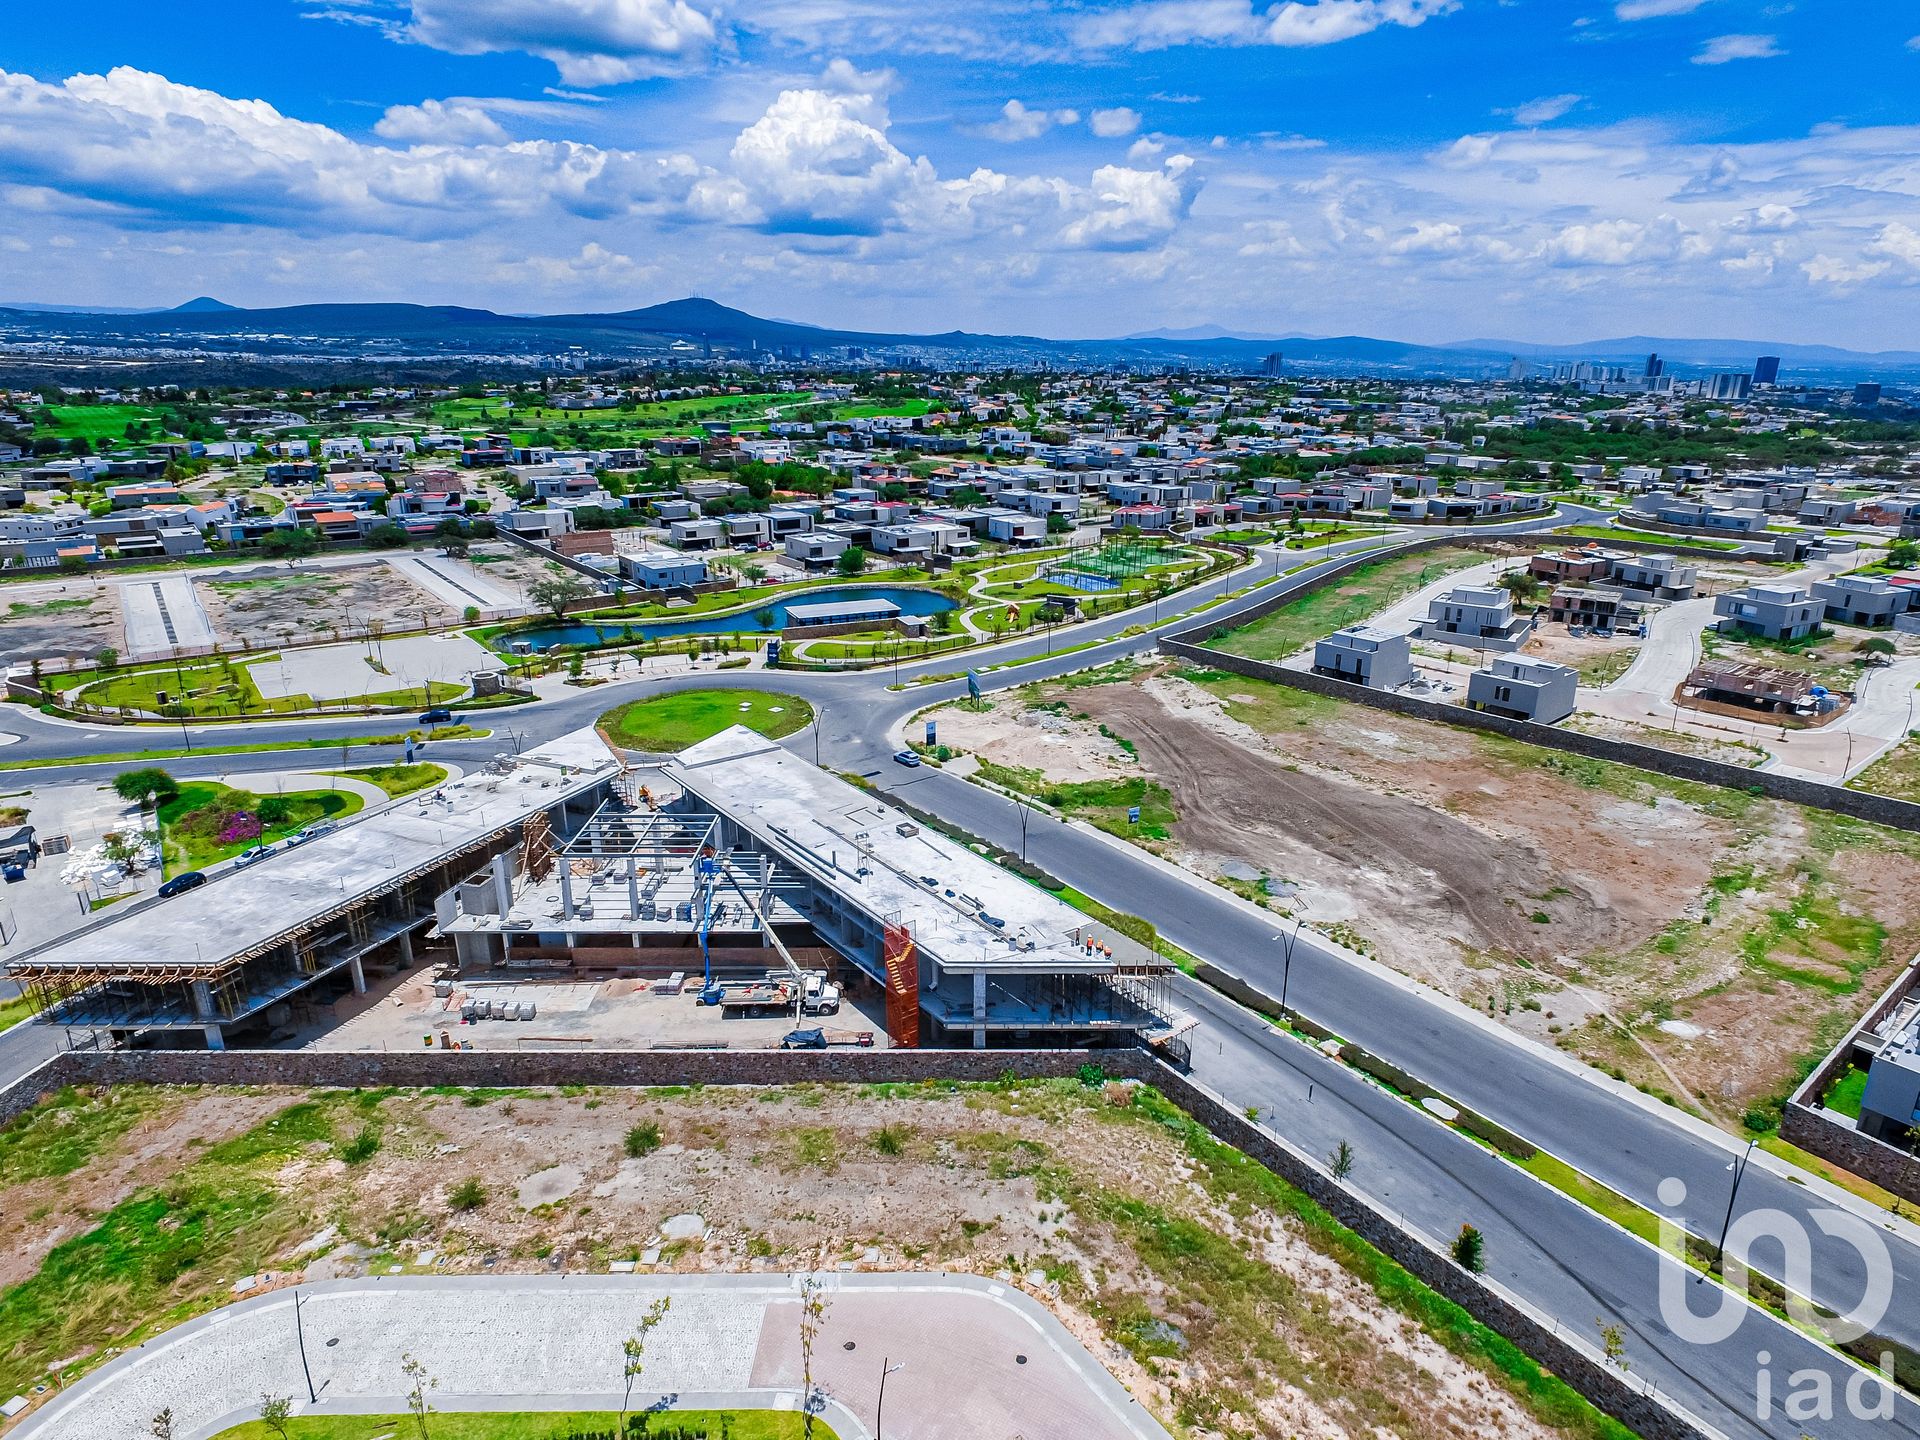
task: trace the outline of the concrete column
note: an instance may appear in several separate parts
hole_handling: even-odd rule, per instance
[[[361,958],[357,956],[349,960],[348,965],[353,992],[357,994],[366,994],[367,987]]]
[[[215,1011],[208,982],[196,980],[190,983],[196,1014],[200,1016],[212,1016]]]
[[[511,908],[512,898],[510,852],[495,856],[492,862],[492,880],[497,914],[505,916]]]
[[[411,932],[402,930],[396,937],[400,960],[403,968],[411,968],[414,963],[414,953]]]
[[[630,854],[627,858],[627,880],[628,886],[630,919],[636,920],[640,918],[640,902],[636,858]]]
[[[563,857],[558,862],[563,918],[569,920],[574,919],[575,909],[571,881],[570,867]]]
[[[984,1049],[987,1045],[987,1032],[984,1025],[987,1015],[987,977],[985,971],[975,971],[972,976],[973,990],[973,1017],[977,1023],[973,1031],[973,1048]]]
[[[211,1024],[203,1027],[207,1049],[211,1051],[224,1050],[224,1038],[220,1026]]]

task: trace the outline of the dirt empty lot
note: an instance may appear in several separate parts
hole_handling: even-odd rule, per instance
[[[1920,945],[1920,839],[1746,794],[1679,782],[1233,676],[1161,666],[1113,683],[1034,687],[1021,695],[1028,704],[1070,707],[1051,716],[1045,744],[1025,743],[1017,698],[980,717],[943,710],[941,739],[994,760],[1003,734],[1029,766],[1065,749],[1103,775],[1146,773],[1170,788],[1176,818],[1162,852],[1492,1014],[1733,1125],[1776,1099]]]
[[[375,562],[359,565],[289,571],[283,566],[261,566],[256,573],[201,582],[197,588],[217,635],[225,642],[240,641],[250,648],[269,648],[278,644],[360,634],[369,618],[380,621],[390,630],[419,627],[424,613],[427,622],[438,626],[458,619],[458,614],[387,565]]]
[[[120,649],[124,645],[118,586],[80,577],[64,580],[10,583],[0,590],[0,664],[70,656],[90,659],[102,648]]]
[[[15,1221],[0,1323],[0,1388],[19,1389],[57,1359],[73,1372],[111,1345],[227,1298],[238,1275],[268,1283],[370,1273],[601,1270],[618,1260],[657,1270],[950,1269],[998,1275],[1035,1293],[1161,1418],[1189,1436],[1596,1436],[1596,1416],[1569,1405],[1559,1429],[1531,1406],[1568,1404],[1564,1391],[1533,1403],[1479,1350],[1484,1338],[1456,1315],[1443,1338],[1375,1293],[1383,1262],[1284,1188],[1138,1087],[1067,1082],[951,1087],[415,1092],[158,1091],[68,1094],[0,1134],[0,1207]]]

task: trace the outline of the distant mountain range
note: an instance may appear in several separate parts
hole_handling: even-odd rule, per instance
[[[1779,355],[1787,368],[1824,381],[1920,369],[1920,352],[1860,353],[1834,347],[1752,341],[1637,336],[1560,345],[1485,339],[1431,345],[1354,335],[1322,337],[1236,333],[1216,325],[1149,331],[1118,338],[1075,340],[951,331],[935,334],[858,331],[764,318],[699,297],[618,312],[521,316],[465,307],[351,303],[247,309],[203,295],[171,309],[130,311],[28,304],[0,305],[0,328],[129,345],[178,348],[189,339],[212,350],[293,353],[330,346],[351,348],[363,356],[370,347],[399,346],[438,354],[557,353],[576,347],[607,355],[683,354],[692,346],[722,354],[824,352],[851,346],[870,351],[944,352],[971,364],[1007,360],[1071,363],[1174,363],[1255,368],[1276,349],[1291,367],[1376,369],[1427,374],[1470,375],[1499,372],[1516,356],[1533,361],[1583,360],[1634,366],[1656,351],[1671,363],[1698,368],[1748,369],[1761,354]]]

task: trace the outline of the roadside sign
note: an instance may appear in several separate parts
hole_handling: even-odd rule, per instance
[[[978,701],[981,697],[981,690],[977,672],[971,669],[966,672],[967,687],[969,698]]]
[[[925,722],[925,744],[930,747],[936,745],[936,722],[930,719]]]
[[[1128,823],[1137,825],[1140,821],[1141,811],[1139,806],[1131,806],[1128,810]]]

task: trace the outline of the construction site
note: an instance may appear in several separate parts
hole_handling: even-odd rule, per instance
[[[1191,1023],[1170,1003],[1171,966],[1161,957],[759,735],[735,726],[656,769],[628,769],[591,729],[523,753],[171,899],[139,901],[4,965],[37,1002],[39,1023],[65,1027],[71,1044],[148,1046],[309,1045],[326,1048],[602,1046],[617,1048],[1162,1045],[1177,1054]]]

